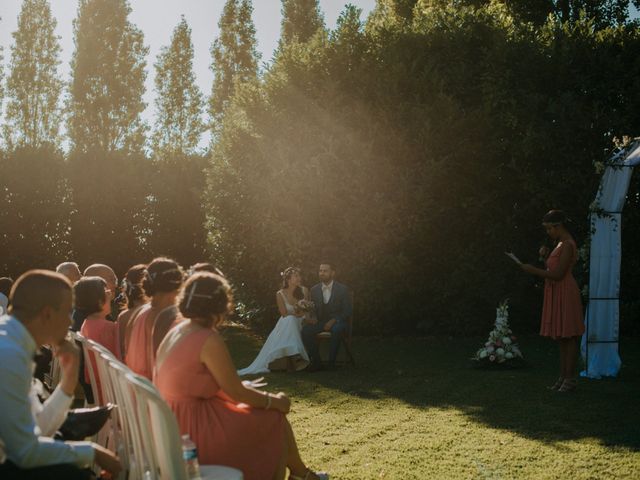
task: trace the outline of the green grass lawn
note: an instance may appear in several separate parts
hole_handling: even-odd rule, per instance
[[[469,358],[484,339],[410,338],[355,338],[353,347],[357,365],[330,372],[274,373],[266,376],[269,391],[285,391],[293,399],[292,411],[289,415],[304,459],[313,468],[326,470],[336,479],[458,479],[561,478],[565,479],[640,478],[640,340],[625,340],[620,347],[624,365],[618,380],[581,380],[577,391],[564,395],[544,389],[556,379],[556,349],[552,342],[533,336],[518,340],[530,366],[517,370],[479,370],[470,367]],[[259,350],[261,340],[242,327],[232,326],[224,331],[237,367],[247,366]]]

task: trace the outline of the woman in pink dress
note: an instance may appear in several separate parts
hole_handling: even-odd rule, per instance
[[[108,349],[116,358],[120,358],[120,351],[117,324],[107,319],[107,315],[112,311],[106,282],[101,277],[84,277],[74,284],[74,308],[89,313],[80,327],[80,333],[86,338],[92,340]],[[96,377],[96,389],[99,394],[98,403],[102,403],[100,382]],[[90,378],[87,366],[85,365],[84,373],[86,382],[90,384]],[[95,373],[97,366],[93,357],[90,358]]]
[[[126,350],[125,362],[133,371],[151,380],[155,358],[155,350],[153,346],[153,329],[157,317],[165,311],[175,307],[177,297],[181,287],[184,275],[180,266],[173,260],[166,258],[156,258],[147,266],[147,273],[143,282],[143,287],[147,296],[151,298],[150,303],[142,307],[128,323],[128,331],[125,335]]]
[[[283,479],[288,467],[290,471],[290,479],[316,480],[329,478],[326,474],[316,474],[307,468],[300,457],[292,429],[285,415],[290,410],[290,399],[283,393],[271,394],[254,388],[249,384],[240,381],[224,341],[216,328],[225,320],[232,306],[230,287],[225,279],[213,273],[201,272],[193,275],[187,281],[179,302],[180,313],[186,320],[175,327],[165,337],[158,350],[154,381],[160,392],[175,414],[182,434],[188,434],[197,446],[199,463],[227,465],[241,470],[247,480]]]
[[[560,352],[560,377],[549,389],[566,392],[576,389],[576,371],[580,336],[584,333],[583,312],[579,288],[572,274],[572,268],[576,264],[578,256],[576,243],[566,228],[566,215],[561,210],[552,210],[543,217],[543,225],[548,236],[558,244],[548,256],[545,270],[524,263],[520,266],[524,271],[545,279],[544,296],[540,334],[558,341]]]
[[[125,358],[125,336],[128,326],[130,320],[136,316],[138,310],[143,306],[147,304],[148,300],[144,291],[142,284],[146,274],[146,265],[142,264],[132,266],[127,272],[123,284],[123,290],[126,296],[127,302],[127,309],[120,313],[117,319],[119,334],[119,339],[121,350],[121,357]]]

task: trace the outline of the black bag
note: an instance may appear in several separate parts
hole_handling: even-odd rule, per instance
[[[78,441],[97,434],[104,425],[109,417],[115,405],[108,403],[107,405],[95,407],[74,409],[69,411],[66,419],[56,434],[54,438],[67,441]]]

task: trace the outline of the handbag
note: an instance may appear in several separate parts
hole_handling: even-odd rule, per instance
[[[100,431],[110,416],[112,410],[116,405],[109,403],[107,405],[88,408],[83,408],[73,409],[69,411],[66,419],[54,437],[54,438],[67,441],[76,441],[83,440],[96,434]]]

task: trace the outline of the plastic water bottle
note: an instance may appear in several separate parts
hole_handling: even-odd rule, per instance
[[[182,445],[183,457],[189,479],[196,480],[200,480],[201,478],[198,460],[197,455],[197,449],[195,443],[191,440],[189,434],[184,434],[186,435],[182,435]]]

